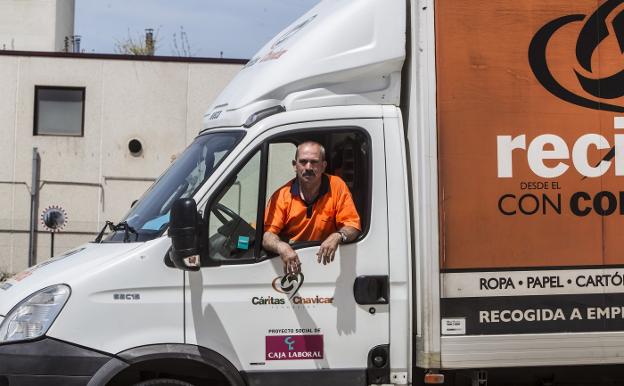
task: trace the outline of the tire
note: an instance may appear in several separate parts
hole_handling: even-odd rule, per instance
[[[194,386],[193,384],[183,381],[173,379],[169,379],[159,378],[160,379],[155,379],[139,382],[141,383],[137,383],[133,386]]]

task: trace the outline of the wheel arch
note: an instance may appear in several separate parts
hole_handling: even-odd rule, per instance
[[[212,350],[199,346],[183,344],[153,344],[129,349],[119,353],[107,363],[99,369],[88,384],[88,386],[105,385],[113,386],[122,385],[162,376],[201,384],[202,381],[209,380],[225,386],[245,386],[245,383],[238,369],[228,360],[220,354]]]

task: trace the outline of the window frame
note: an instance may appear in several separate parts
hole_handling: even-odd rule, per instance
[[[66,86],[53,86],[35,85],[34,96],[33,132],[33,136],[65,137],[84,137],[86,94],[86,87]],[[81,91],[82,95],[81,104],[82,102],[81,119],[81,125],[80,134],[61,134],[39,133],[38,120],[39,122],[39,90],[52,90],[75,91]]]
[[[298,136],[310,132],[317,134],[344,132],[356,132],[365,138],[369,151],[367,155],[366,194],[367,199],[363,208],[365,214],[359,213],[360,217],[365,225],[357,238],[347,244],[354,244],[366,237],[370,229],[371,221],[372,197],[372,139],[367,130],[358,126],[347,126],[315,127],[292,129],[271,135],[263,139],[261,143],[254,145],[239,164],[230,172],[225,175],[208,200],[203,210],[202,217],[207,230],[209,229],[210,209],[213,204],[222,198],[225,188],[234,176],[236,176],[259,151],[261,152],[258,190],[258,207],[256,219],[256,239],[253,256],[249,258],[218,260],[212,260],[209,255],[207,238],[210,236],[206,230],[205,250],[202,251],[201,268],[219,265],[231,265],[254,264],[277,257],[279,255],[267,251],[262,248],[262,241],[264,233],[264,219],[266,207],[266,197],[273,193],[266,192],[267,185],[269,146],[273,143],[281,143],[277,139],[294,135]],[[295,250],[312,247],[321,246],[322,240],[294,242],[291,246]]]

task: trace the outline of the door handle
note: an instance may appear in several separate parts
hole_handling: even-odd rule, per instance
[[[386,275],[382,276],[358,276],[355,280],[353,289],[356,302],[361,305],[384,304],[388,304],[389,300],[389,277]]]

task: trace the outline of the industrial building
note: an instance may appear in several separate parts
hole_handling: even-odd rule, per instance
[[[243,65],[245,60],[151,56],[135,56],[79,53],[78,42],[73,32],[74,0],[0,0],[0,89],[4,90],[0,103],[0,135],[3,141],[0,156],[0,194],[3,204],[0,209],[0,272],[19,272],[28,266],[30,250],[38,262],[95,238],[106,220],[118,221],[132,204],[199,132],[205,109]],[[42,211],[52,206],[61,208],[67,215],[66,223],[54,237],[54,251],[50,250],[52,237],[41,222]],[[31,232],[32,217],[36,217],[35,232]],[[31,216],[31,201],[35,210]]]

